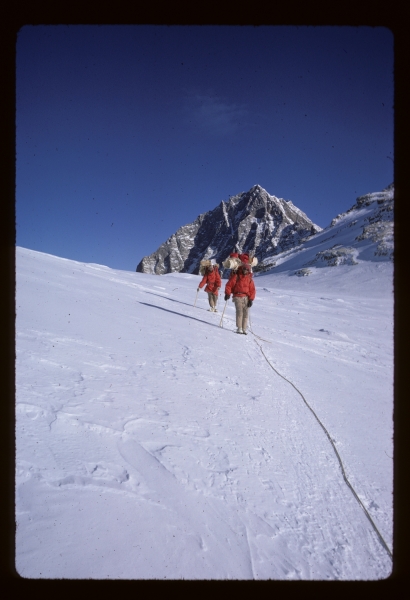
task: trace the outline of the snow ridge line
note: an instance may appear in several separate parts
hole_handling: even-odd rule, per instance
[[[363,510],[377,535],[382,545],[388,553],[390,558],[393,559],[393,555],[384,539],[373,520],[346,476],[345,470],[340,456],[329,433],[315,412],[311,407],[302,394],[294,384],[276,370],[274,366],[270,362],[266,356],[260,343],[255,339],[256,344],[258,345],[265,359],[273,370],[283,379],[289,383],[297,392],[302,398],[307,407],[312,413],[325,433],[335,453],[339,463],[344,481]],[[257,337],[252,330],[250,330],[253,335]]]

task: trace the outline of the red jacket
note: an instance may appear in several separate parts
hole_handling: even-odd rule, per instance
[[[241,269],[238,269],[238,271],[232,273],[225,287],[225,294],[229,295],[232,293],[234,297],[239,297],[248,296],[249,299],[253,301],[256,295],[256,291],[253,279],[253,275],[249,272],[245,272]]]
[[[218,290],[221,286],[221,279],[218,268],[214,266],[213,270],[209,272],[209,271],[206,272],[200,284],[199,283],[199,288],[202,288],[207,282],[207,286],[205,287],[205,291],[213,294],[218,295]]]

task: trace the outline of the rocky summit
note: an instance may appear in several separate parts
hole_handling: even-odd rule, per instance
[[[315,224],[289,200],[280,199],[271,195],[258,184],[247,191],[232,197],[226,202],[222,201],[215,209],[199,215],[194,222],[181,227],[152,254],[143,258],[137,266],[136,271],[145,273],[162,274],[173,272],[191,273],[198,274],[201,259],[213,259],[220,264],[234,251],[251,253],[261,262],[284,251],[294,247],[321,231],[320,227]]]

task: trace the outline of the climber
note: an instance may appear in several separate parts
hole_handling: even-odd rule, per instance
[[[237,328],[236,333],[241,334],[247,334],[248,318],[248,309],[252,306],[256,293],[251,266],[249,262],[249,254],[243,253],[238,257],[241,261],[241,265],[231,273],[230,277],[225,287],[225,301],[227,301],[232,293],[236,311],[236,324]]]
[[[207,284],[204,291],[208,293],[208,298],[210,307],[208,310],[212,312],[217,312],[217,308],[218,292],[221,286],[221,279],[220,274],[218,269],[219,265],[213,261],[202,261],[201,263],[202,269],[200,269],[201,274],[203,274],[203,278],[198,287],[197,292]],[[204,263],[210,263],[205,265]]]

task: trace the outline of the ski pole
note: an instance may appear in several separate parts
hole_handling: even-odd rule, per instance
[[[194,304],[193,306],[195,307],[199,291],[199,289],[197,289],[197,292]]]
[[[219,326],[222,327],[223,327],[222,323],[225,310],[227,303],[228,300],[226,300],[225,304],[221,318],[221,320]]]

